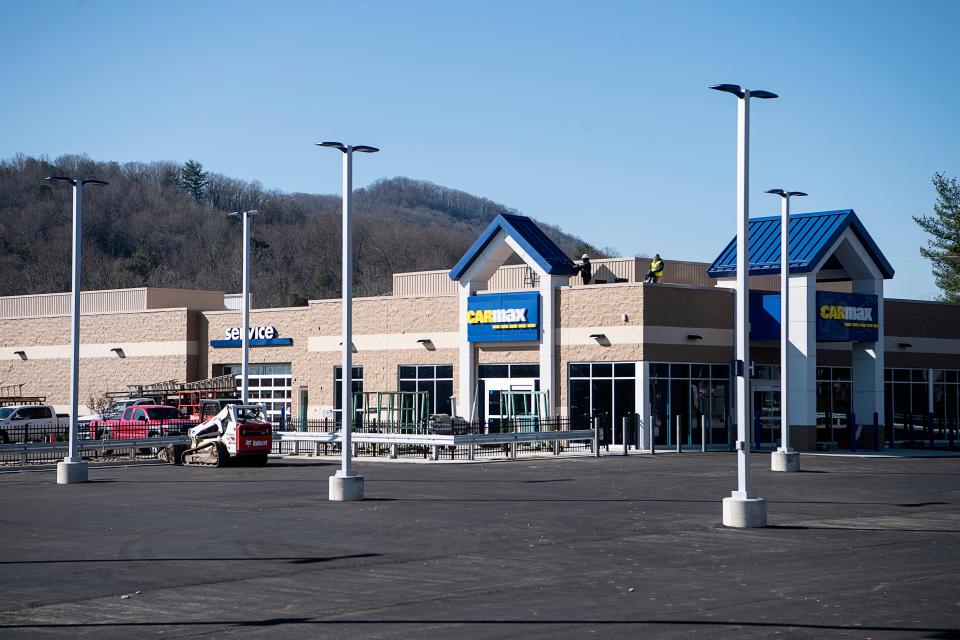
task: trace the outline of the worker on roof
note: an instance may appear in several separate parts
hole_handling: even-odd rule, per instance
[[[583,254],[581,258],[581,264],[576,266],[576,273],[580,273],[584,285],[590,284],[592,277],[592,268],[588,254]]]
[[[656,253],[651,264],[650,270],[649,270],[644,279],[644,283],[657,283],[663,278],[664,263],[659,254],[660,253]]]

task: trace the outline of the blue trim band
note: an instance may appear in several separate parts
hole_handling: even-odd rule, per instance
[[[293,344],[293,339],[288,337],[283,338],[261,339],[253,339],[249,340],[250,347],[269,346],[288,346]],[[214,348],[223,348],[242,347],[242,340],[210,340],[210,346]]]

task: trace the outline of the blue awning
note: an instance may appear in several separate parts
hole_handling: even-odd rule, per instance
[[[893,278],[894,271],[853,210],[846,210],[797,214],[791,215],[789,221],[790,273],[808,273],[821,261],[837,240],[847,229],[851,229],[866,249],[874,263],[885,279]],[[749,275],[763,275],[780,273],[780,248],[781,216],[751,218],[748,223]],[[707,274],[714,278],[733,277],[736,273],[736,239],[734,237],[707,270]]]

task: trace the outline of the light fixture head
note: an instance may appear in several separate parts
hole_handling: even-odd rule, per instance
[[[353,151],[367,153],[374,153],[379,152],[379,149],[375,147],[364,145],[359,145],[354,147],[353,146]]]
[[[73,178],[65,176],[51,176],[44,179],[50,182],[68,182],[71,184],[75,185],[76,181]]]
[[[259,213],[259,210],[249,210],[245,211],[236,211],[225,214],[229,217],[242,220],[244,216],[251,217]]]
[[[780,97],[776,94],[765,90],[745,90],[740,85],[732,84],[719,84],[715,85],[710,85],[710,88],[716,90],[733,94],[741,99],[748,97],[753,97],[761,99],[772,99]]]
[[[25,351],[21,350],[16,350],[18,351],[14,351],[14,355],[15,355],[19,356],[21,360],[26,360],[27,358]]]
[[[125,358],[126,356],[124,350],[120,347],[115,347],[110,349],[113,352],[120,358]]]
[[[899,344],[898,342],[898,347],[902,349],[907,349],[912,348],[913,344],[905,342],[900,342]]]
[[[347,146],[340,142],[330,141],[323,141],[325,142],[316,143],[316,146],[335,148],[345,153],[347,150]]]
[[[702,340],[704,336],[697,334],[687,334],[687,336],[686,336],[688,340]]]
[[[744,92],[742,88],[738,85],[734,84],[719,84],[715,85],[710,85],[709,89],[730,93],[740,98],[744,98]]]

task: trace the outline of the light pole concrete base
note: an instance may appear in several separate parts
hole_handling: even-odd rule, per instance
[[[81,461],[62,461],[57,464],[57,484],[68,484],[88,482],[88,463]]]
[[[731,496],[723,499],[723,525],[728,527],[741,528],[761,528],[767,526],[767,519],[766,500],[762,498],[740,498]]]
[[[800,456],[799,452],[791,450],[777,449],[771,453],[771,470],[779,472],[800,472]]]
[[[338,474],[329,478],[329,501],[358,501],[364,499],[364,478],[358,475],[348,476],[342,476]]]

